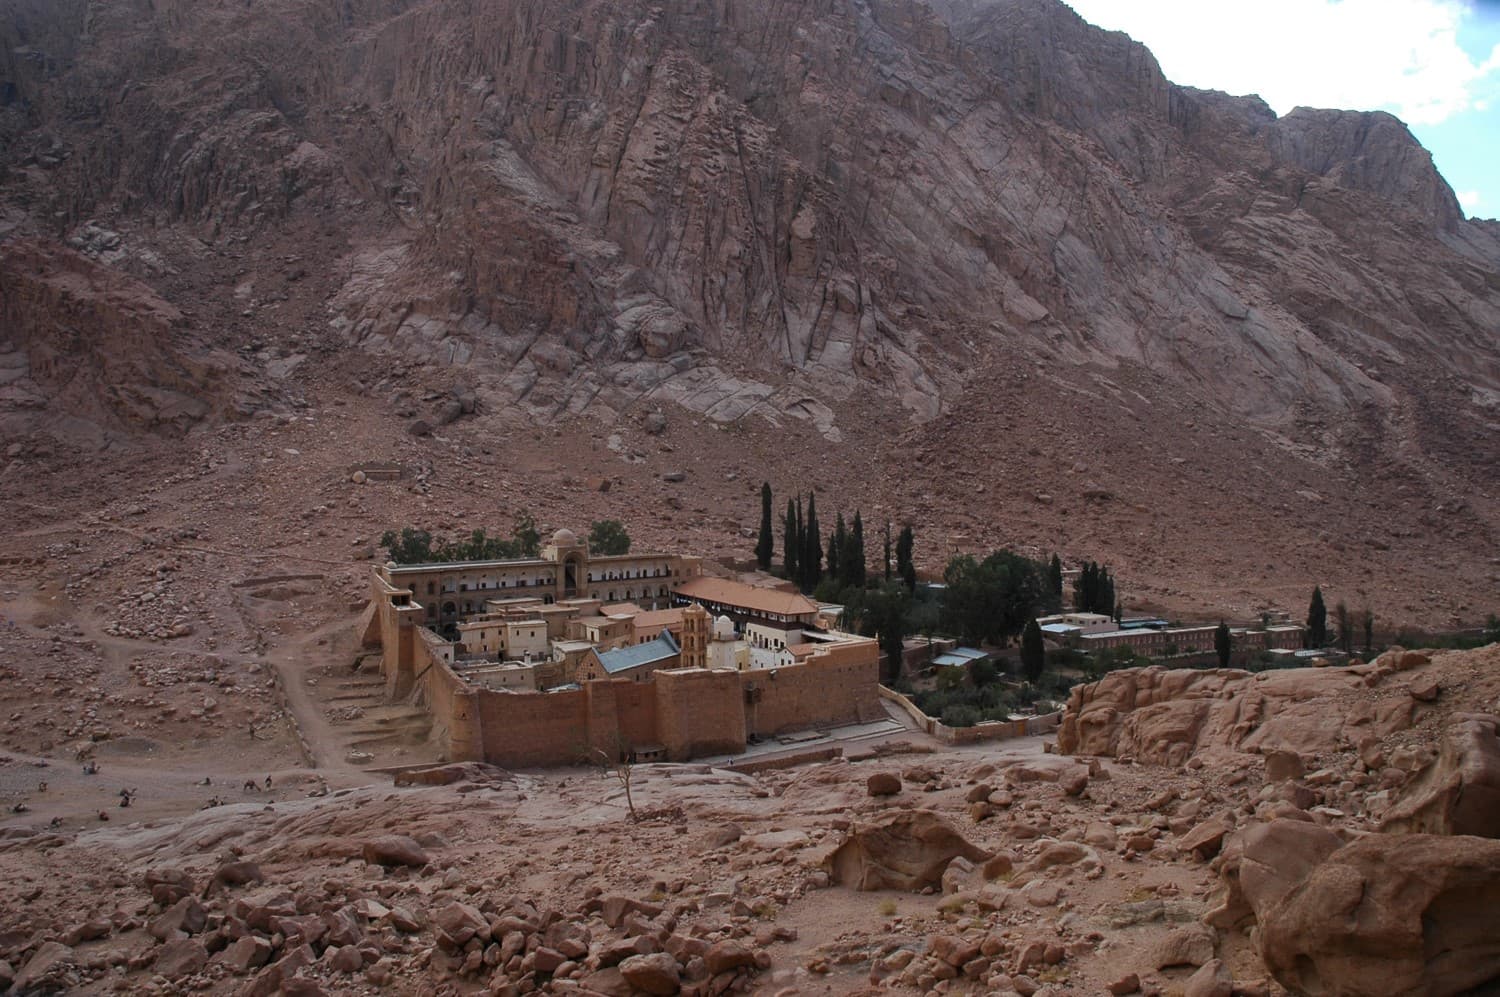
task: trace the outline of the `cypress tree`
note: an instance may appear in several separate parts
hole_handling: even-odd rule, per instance
[[[897,572],[909,591],[914,591],[916,582],[916,575],[913,558],[914,537],[912,527],[908,524],[903,527],[899,535],[896,546]]]
[[[761,493],[761,517],[756,552],[757,562],[761,570],[770,570],[774,553],[774,543],[772,519],[772,491],[768,482],[763,482]]]
[[[860,511],[856,510],[855,516],[853,521],[851,538],[852,556],[845,558],[849,572],[850,584],[859,588],[865,587],[867,579],[863,523]]]
[[[1064,589],[1062,564],[1058,555],[1054,553],[1049,564],[1048,575],[1050,590],[1060,602]]]
[[[1214,634],[1214,644],[1220,667],[1228,668],[1230,660],[1232,645],[1230,630],[1225,622],[1221,621]]]
[[[1369,653],[1373,648],[1373,633],[1374,619],[1372,611],[1367,607],[1362,613],[1365,652]]]
[[[798,565],[801,543],[798,514],[792,499],[788,498],[784,521],[783,560],[785,575],[789,580],[799,581]]]
[[[1327,612],[1320,586],[1315,586],[1310,602],[1306,625],[1305,643],[1308,648],[1322,648],[1327,642]]]
[[[1045,668],[1045,645],[1040,628],[1034,617],[1027,624],[1022,634],[1020,654],[1024,674],[1029,682],[1035,683],[1041,676]]]
[[[830,540],[827,553],[827,572],[837,583],[842,585],[846,576],[846,569],[841,571],[843,563],[842,559],[848,548],[848,534],[841,510],[836,516],[836,525]]]
[[[884,553],[883,557],[884,581],[892,580],[893,569],[892,558],[893,552],[890,520],[886,520],[884,528]]]
[[[803,590],[811,592],[821,580],[823,572],[823,543],[817,518],[815,494],[810,492],[808,497],[807,516],[804,526],[804,552],[801,561],[804,578]]]
[[[1346,604],[1341,600],[1336,604],[1335,613],[1339,643],[1342,650],[1346,653],[1352,653],[1353,633],[1353,621]]]

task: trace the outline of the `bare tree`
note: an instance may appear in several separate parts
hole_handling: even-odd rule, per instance
[[[612,754],[602,748],[594,747],[588,751],[588,759],[605,771],[612,774],[623,789],[631,822],[638,822],[639,817],[633,803],[632,784],[634,763],[631,759],[631,753],[628,749],[620,748]]]

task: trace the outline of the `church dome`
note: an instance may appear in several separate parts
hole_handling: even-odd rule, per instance
[[[577,538],[574,532],[566,528],[560,528],[554,534],[552,538],[552,543],[556,546],[560,547],[575,546],[577,543]]]

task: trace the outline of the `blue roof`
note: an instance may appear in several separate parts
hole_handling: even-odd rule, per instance
[[[598,653],[599,660],[606,673],[612,675],[670,658],[680,653],[680,647],[669,631],[664,629],[656,639],[640,644]]]
[[[1039,628],[1043,633],[1062,634],[1077,633],[1081,629],[1078,625],[1061,624],[1046,624]]]
[[[962,647],[956,647],[947,653],[957,656],[966,660],[976,660],[989,657],[988,653],[974,648]]]

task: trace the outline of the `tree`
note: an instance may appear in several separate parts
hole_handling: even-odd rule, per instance
[[[1220,667],[1227,668],[1230,661],[1232,646],[1231,634],[1226,622],[1221,621],[1214,635],[1214,644]]]
[[[757,563],[762,571],[770,570],[774,553],[774,543],[772,519],[772,491],[768,482],[763,482],[761,493],[761,517],[756,552]]]
[[[633,774],[633,764],[628,746],[618,746],[613,755],[601,748],[592,748],[588,757],[603,770],[612,774],[623,789],[630,820],[636,823],[639,819],[633,804],[632,786]]]
[[[1340,599],[1335,608],[1335,615],[1339,644],[1343,651],[1347,654],[1352,652],[1354,626],[1352,618],[1344,601]]]
[[[1064,589],[1063,569],[1059,556],[1054,552],[1048,566],[1048,587],[1050,593],[1054,598],[1050,604],[1055,608],[1060,608]]]
[[[1327,642],[1327,612],[1320,586],[1315,586],[1310,602],[1306,624],[1305,643],[1308,648],[1320,648],[1325,646]]]
[[[916,575],[913,559],[914,536],[912,526],[908,524],[902,528],[897,541],[896,548],[897,571],[909,592],[915,590],[916,582]]]
[[[861,513],[857,508],[852,524],[850,536],[850,551],[842,558],[850,586],[862,588],[867,584],[866,556],[864,538],[864,531]]]
[[[1114,581],[1107,567],[1100,565],[1093,561],[1085,563],[1075,583],[1074,590],[1074,607],[1079,612],[1113,615],[1116,611],[1116,597]]]
[[[1374,617],[1372,612],[1368,607],[1363,610],[1362,616],[1364,639],[1364,647],[1367,654],[1373,650],[1373,637]]]
[[[1020,652],[1023,672],[1028,682],[1035,683],[1039,680],[1045,669],[1046,655],[1044,640],[1039,626],[1033,617],[1026,625],[1022,633]]]
[[[808,496],[807,513],[803,535],[804,547],[799,561],[802,573],[802,589],[807,593],[816,588],[823,575],[823,543],[817,517],[815,493],[810,492]]]
[[[390,560],[398,564],[428,563],[434,560],[431,553],[432,545],[432,536],[430,532],[409,527],[403,527],[398,535],[395,531],[385,531],[379,543],[388,550]]]
[[[1034,619],[1045,598],[1044,568],[1036,562],[1009,551],[997,551],[979,562],[969,555],[961,555],[951,559],[944,573],[945,590],[943,604],[944,625],[970,643],[1002,642],[1021,633],[1028,620]]]
[[[532,515],[528,512],[523,512],[518,518],[512,532],[512,538],[517,546],[516,555],[521,558],[534,559],[540,556],[541,538]]]
[[[888,686],[898,678],[902,668],[909,602],[909,594],[902,584],[892,582],[864,594],[862,598],[862,625],[866,633],[877,637],[883,657],[881,681]]]
[[[893,569],[892,559],[893,553],[891,526],[889,520],[885,522],[883,538],[884,542],[883,568],[884,581],[892,581]]]
[[[800,526],[800,517],[792,499],[788,498],[783,527],[783,564],[786,577],[794,581],[798,580],[798,555],[801,547]]]
[[[841,558],[847,552],[848,544],[848,533],[841,510],[837,515],[835,528],[830,538],[827,553],[827,573],[839,584],[844,584],[845,574],[841,569]]]
[[[588,548],[591,555],[602,556],[616,556],[628,553],[632,542],[623,526],[617,519],[592,522],[588,543]]]

